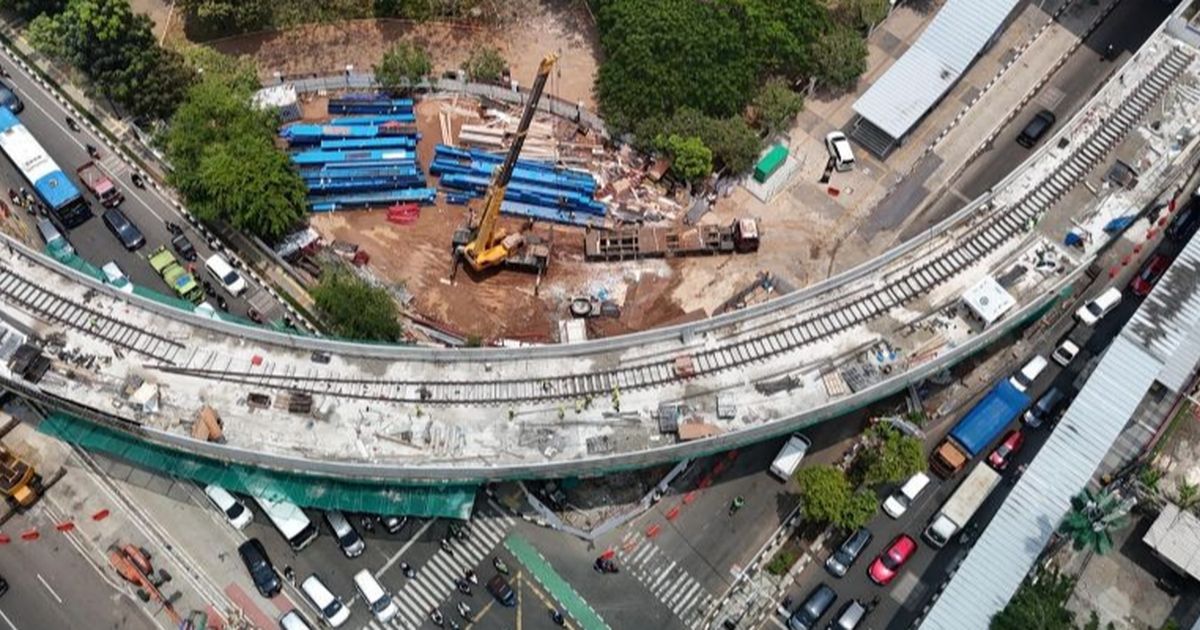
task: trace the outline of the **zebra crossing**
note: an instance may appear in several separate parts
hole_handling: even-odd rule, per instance
[[[625,537],[617,555],[625,571],[631,574],[689,628],[696,629],[701,627],[707,610],[714,600],[713,596],[704,589],[702,585],[674,560],[670,558],[650,539],[642,537],[639,532],[629,532]]]
[[[393,598],[400,610],[399,614],[385,625],[372,618],[362,628],[376,630],[388,628],[413,630],[427,622],[430,609],[441,608],[446,597],[456,590],[454,582],[455,578],[462,577],[468,568],[474,569],[487,560],[517,521],[489,500],[479,510],[467,525],[470,535],[466,541],[452,540],[453,556],[437,549],[424,566],[416,567],[417,575],[414,579],[406,579],[404,585],[394,593]],[[449,618],[454,612],[447,608],[441,612]],[[485,586],[481,583],[474,588],[477,594]]]

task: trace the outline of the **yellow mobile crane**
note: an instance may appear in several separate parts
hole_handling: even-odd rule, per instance
[[[453,238],[453,270],[457,270],[459,260],[464,259],[474,271],[480,271],[501,265],[538,273],[539,277],[548,265],[550,249],[549,243],[538,237],[523,233],[508,234],[504,228],[497,226],[503,200],[547,79],[557,59],[556,54],[548,54],[541,62],[513,140],[504,161],[494,174],[482,203],[482,210],[476,222],[473,216],[464,226],[455,231]]]

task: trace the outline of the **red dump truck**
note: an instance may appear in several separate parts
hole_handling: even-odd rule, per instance
[[[89,161],[77,169],[77,174],[84,187],[92,193],[105,208],[112,208],[122,203],[124,199],[123,195],[109,176],[104,173],[94,162]]]

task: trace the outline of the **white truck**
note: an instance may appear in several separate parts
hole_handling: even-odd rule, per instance
[[[964,527],[998,484],[1001,478],[998,472],[981,462],[971,472],[936,514],[924,532],[924,537],[933,547],[941,548],[957,533]]]
[[[787,482],[795,472],[811,445],[810,439],[799,433],[794,433],[789,438],[772,463],[769,471],[782,481]]]

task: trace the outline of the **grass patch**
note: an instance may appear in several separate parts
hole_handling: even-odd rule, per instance
[[[766,565],[765,570],[772,575],[781,576],[787,573],[795,564],[800,557],[802,551],[799,540],[793,536],[789,538]]]

